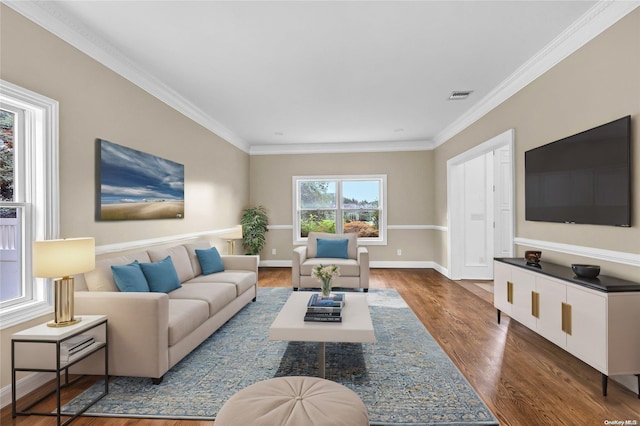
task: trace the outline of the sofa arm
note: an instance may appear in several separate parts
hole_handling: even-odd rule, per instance
[[[168,344],[169,314],[169,299],[166,293],[104,292],[88,292],[83,291],[75,293],[75,315],[106,315],[108,320],[109,358],[109,375],[147,377],[160,379],[169,368]]]
[[[293,253],[292,264],[292,285],[294,289],[300,288],[300,275],[301,265],[307,258],[307,246],[300,246],[293,249]]]
[[[257,277],[258,271],[258,256],[246,255],[221,255],[225,270],[246,270],[250,271],[255,272]]]
[[[357,260],[360,266],[360,288],[364,289],[369,288],[369,253],[367,247],[358,247],[357,254]]]

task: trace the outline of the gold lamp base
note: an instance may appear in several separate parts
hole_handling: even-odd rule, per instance
[[[69,276],[68,276],[54,280],[54,321],[47,323],[47,326],[52,327],[66,327],[77,323],[81,321],[81,318],[74,318],[74,278]]]
[[[78,317],[73,319],[69,321],[57,323],[54,321],[52,321],[48,323],[47,324],[48,327],[54,327],[56,328],[69,326],[80,322],[81,318]]]
[[[233,239],[229,239],[225,241],[228,243],[226,244],[230,247],[229,248],[228,252],[232,255],[236,254],[235,253],[235,240]]]

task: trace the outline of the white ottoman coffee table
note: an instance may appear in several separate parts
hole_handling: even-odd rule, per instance
[[[375,334],[368,305],[367,293],[345,293],[345,305],[342,311],[343,321],[338,323],[314,322],[304,321],[308,301],[313,293],[304,291],[292,292],[269,329],[269,340],[319,342],[319,376],[325,379],[325,342],[372,343],[376,341]]]
[[[357,394],[343,385],[327,380],[314,377],[293,376],[274,378],[256,383],[236,393],[223,405],[215,419],[215,426],[301,426],[368,426],[369,422],[366,408]]]

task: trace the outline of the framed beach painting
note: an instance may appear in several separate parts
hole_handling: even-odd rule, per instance
[[[100,139],[97,139],[98,165],[97,176],[99,184],[99,208],[97,214],[97,219],[106,221],[115,220],[134,220],[184,218],[184,165],[156,156]]]

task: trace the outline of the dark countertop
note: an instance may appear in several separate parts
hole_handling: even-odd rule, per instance
[[[600,275],[596,278],[585,278],[577,277],[570,266],[564,266],[541,261],[538,266],[534,265],[528,265],[523,258],[493,258],[497,261],[553,277],[578,285],[604,292],[640,292],[640,283],[634,282],[612,277]]]

